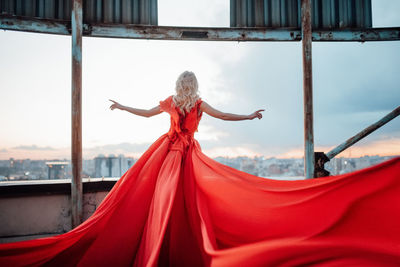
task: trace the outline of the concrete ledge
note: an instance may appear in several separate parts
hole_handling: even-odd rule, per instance
[[[70,180],[44,180],[40,181],[28,181],[0,182],[0,242],[7,242],[30,239],[64,233],[71,230],[71,198],[70,194],[71,190]],[[105,179],[97,178],[83,181],[83,219],[85,220],[90,217],[118,179],[109,178]]]
[[[71,194],[71,179],[61,179],[59,180],[44,180],[22,181],[14,181],[0,182],[0,199],[6,197],[6,198],[11,197],[30,195],[30,196],[35,195],[60,194]],[[83,181],[83,193],[95,192],[102,191],[110,191],[118,179],[119,178],[90,178],[92,179],[84,178]]]

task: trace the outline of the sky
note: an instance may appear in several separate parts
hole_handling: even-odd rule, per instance
[[[302,157],[304,144],[303,127],[303,102],[301,42],[220,42],[131,40],[84,37],[83,42],[83,157],[89,159],[101,154],[112,154],[139,157],[155,140],[169,129],[169,117],[164,113],[151,118],[138,117],[119,110],[109,111],[110,98],[126,105],[139,108],[151,108],[173,93],[176,79],[181,72],[188,70],[194,71],[198,79],[201,97],[215,108],[232,113],[247,114],[262,108],[266,109],[263,120],[232,122],[222,121],[204,115],[195,138],[199,141],[204,152],[211,157],[228,156]],[[0,159],[18,158],[45,159],[70,159],[71,137],[71,37],[7,31],[0,32]],[[356,43],[313,42],[314,134],[315,150],[326,152],[376,121],[400,105],[400,41]],[[216,0],[159,0],[159,25],[180,26],[229,26],[229,1]],[[367,155],[400,155],[400,118],[397,118],[338,156],[355,157]],[[387,27],[400,26],[400,0],[373,0],[373,27]]]

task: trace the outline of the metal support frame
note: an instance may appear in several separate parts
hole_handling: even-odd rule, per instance
[[[311,0],[301,0],[301,7],[302,39],[303,76],[303,87],[304,109],[304,172],[306,180],[314,177],[314,144],[313,121],[313,94],[312,71],[312,41],[311,6]]]
[[[82,35],[83,31],[82,12],[82,0],[73,0],[72,5],[71,26],[72,30],[72,91],[71,112],[72,110],[71,125],[71,155],[72,169],[71,192],[71,211],[72,226],[73,228],[79,225],[82,221],[83,210],[82,175],[81,176],[82,170]]]
[[[124,38],[135,39],[168,40],[221,41],[301,41],[302,38],[301,29],[297,28],[232,28],[210,27],[184,27],[154,26],[126,24],[83,24],[83,36],[92,37]],[[312,41],[347,42],[388,41],[396,41],[400,40],[400,27],[393,28],[350,29],[326,30],[313,30],[312,34]],[[7,30],[21,31],[65,35],[71,35],[71,22],[67,21],[32,18],[0,14],[0,29]]]

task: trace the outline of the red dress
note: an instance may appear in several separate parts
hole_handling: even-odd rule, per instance
[[[400,266],[400,158],[393,159],[379,165],[349,174],[307,180],[283,181],[261,178],[242,172],[216,162],[203,154],[198,143],[193,137],[201,117],[200,100],[188,115],[182,116],[170,97],[160,103],[161,109],[171,115],[171,127],[169,132],[160,137],[118,181],[91,217],[70,232],[51,237],[0,245],[0,266],[239,266]]]

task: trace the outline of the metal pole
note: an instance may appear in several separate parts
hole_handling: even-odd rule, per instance
[[[343,143],[338,146],[327,153],[326,154],[329,160],[333,158],[340,153],[360,140],[387,123],[396,117],[400,115],[400,106],[399,106],[380,120],[366,128],[357,134],[347,140]]]
[[[304,160],[305,178],[309,179],[314,177],[314,166],[315,162],[314,155],[313,112],[312,82],[312,35],[311,12],[311,0],[301,0],[301,11],[302,33],[302,41],[303,63],[303,85],[304,107],[304,128],[305,150]]]
[[[82,98],[82,31],[82,0],[73,0],[72,14],[71,18],[72,36],[72,104],[71,133],[72,143],[71,147],[72,169],[71,192],[72,226],[73,228],[77,226],[82,222],[82,179],[81,175],[82,165]]]

